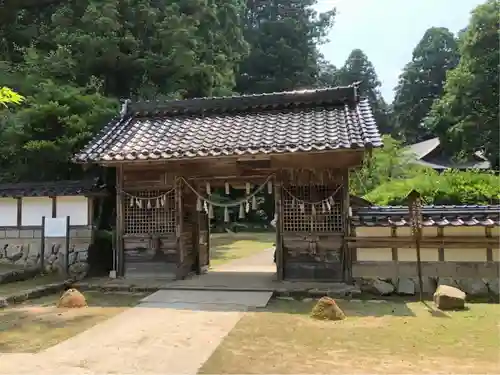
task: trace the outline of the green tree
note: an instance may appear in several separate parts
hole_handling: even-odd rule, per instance
[[[362,168],[353,171],[350,180],[350,185],[351,193],[355,195],[362,196],[370,192],[379,186],[393,180],[408,178],[425,173],[426,169],[411,163],[413,159],[412,155],[407,153],[402,146],[401,141],[395,139],[386,134],[383,138],[384,148],[374,150],[371,157],[367,157]]]
[[[388,107],[383,98],[380,91],[381,82],[379,80],[374,67],[364,52],[359,49],[353,49],[342,68],[338,72],[338,83],[341,85],[349,85],[355,82],[360,82],[360,94],[368,98],[370,103],[379,129],[382,133],[387,134],[391,132],[391,126],[388,113]]]
[[[103,81],[103,91],[106,96],[150,99],[176,95],[185,97],[206,96],[230,91],[234,85],[234,70],[247,52],[247,45],[243,38],[240,15],[245,7],[241,0],[185,0],[163,1],[135,0],[83,0],[47,3],[27,8],[21,4],[11,5],[8,10],[9,23],[0,27],[0,39],[4,45],[0,49],[0,58],[19,63],[24,58],[18,48],[33,46],[42,53],[44,59],[53,63],[52,67],[47,67],[56,78],[66,81],[70,80],[81,86],[87,85],[92,75]],[[70,57],[74,65],[69,69],[60,69],[61,65],[67,68],[66,61]]]
[[[428,120],[426,124],[444,140],[443,145],[449,150],[456,153],[465,152],[469,155],[476,151],[481,150],[494,164],[498,165],[499,155],[499,113],[498,109],[499,99],[499,36],[498,25],[499,3],[495,0],[489,0],[474,9],[468,26],[461,36],[459,44],[459,49],[461,57],[458,66],[448,73],[443,96],[434,105]]]
[[[318,84],[321,56],[318,50],[318,45],[324,41],[327,33],[333,24],[335,14],[334,10],[325,13],[317,14],[312,7],[318,2],[314,0],[246,0],[247,7],[244,18],[244,35],[250,46],[250,53],[240,66],[240,72],[238,76],[236,90],[241,93],[251,93],[274,92],[312,87]]]
[[[379,186],[365,196],[364,198],[377,205],[403,205],[407,203],[406,200],[407,194],[414,189],[420,192],[425,203],[441,205],[452,204],[456,205],[465,204],[498,204],[500,201],[500,185],[498,177],[491,173],[483,173],[475,171],[460,171],[450,170],[440,174],[428,169],[425,173],[420,173],[416,176],[408,178],[391,180],[386,183]]]
[[[11,89],[7,87],[0,87],[0,105],[7,107],[7,104],[19,104],[24,100],[23,96],[22,96],[15,92]]]
[[[26,97],[27,106],[3,113],[0,120],[0,168],[3,178],[14,180],[23,179],[30,180],[80,177],[81,167],[70,163],[69,157],[78,149],[118,111],[118,98],[147,99],[159,99],[169,97],[193,97],[226,94],[233,91],[236,67],[247,52],[247,45],[244,41],[240,16],[244,7],[242,0],[176,0],[172,1],[126,0],[82,0],[82,1],[7,2],[1,13],[0,18],[10,22],[0,24],[0,61],[6,61],[0,70],[0,81],[7,86],[15,85]]]
[[[87,142],[92,135],[102,128],[118,110],[118,101],[104,97],[100,92],[101,82],[94,79],[85,88],[54,80],[47,76],[42,66],[38,66],[40,56],[34,49],[26,49],[24,53],[24,62],[16,65],[3,73],[7,80],[15,80],[19,82],[20,89],[25,95],[26,105],[13,109],[0,118],[0,180],[35,180],[80,178],[82,174],[81,167],[70,162],[71,156]]]
[[[446,73],[457,65],[459,58],[457,42],[454,35],[446,28],[432,27],[425,32],[422,38],[413,51],[412,59],[405,67],[402,74],[400,75],[393,106],[394,135],[408,143],[414,143],[424,140],[429,136],[429,130],[424,127],[423,123],[431,108],[434,101],[441,97],[446,78]]]

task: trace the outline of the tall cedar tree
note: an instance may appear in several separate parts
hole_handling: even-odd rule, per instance
[[[452,33],[448,29],[434,27],[427,30],[422,38],[413,51],[412,59],[405,67],[399,78],[399,82],[397,86],[393,106],[394,135],[406,143],[416,143],[432,136],[429,131],[424,127],[423,123],[431,108],[434,101],[442,96],[447,72],[458,64],[459,58],[457,41]]]
[[[313,87],[318,85],[321,56],[318,50],[318,45],[323,42],[334,21],[335,10],[319,14],[312,9],[317,0],[246,0],[247,7],[244,19],[244,35],[250,46],[250,53],[240,66],[240,73],[237,80],[236,90],[241,93],[252,93],[275,92]]]
[[[499,154],[499,113],[498,109],[499,99],[499,73],[500,65],[498,21],[499,7],[498,1],[489,0],[473,10],[469,24],[460,37],[459,48],[461,57],[458,66],[448,73],[443,96],[434,105],[427,125],[441,137],[446,148],[450,151],[456,153],[464,152],[469,155],[477,151],[482,151],[494,165],[498,168]]]
[[[180,0],[174,1],[124,0],[86,0],[76,1],[62,0],[53,2],[5,2],[0,12],[2,19],[9,22],[0,22],[0,60],[5,62],[0,70],[0,82],[26,95],[26,103],[0,115],[0,178],[14,180],[77,178],[81,175],[81,169],[69,161],[71,155],[118,110],[117,98],[161,99],[167,97],[193,97],[230,94],[235,84],[235,70],[249,50],[243,36],[241,16],[244,5],[243,0]]]

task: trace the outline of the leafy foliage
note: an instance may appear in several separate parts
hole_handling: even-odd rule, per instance
[[[0,13],[9,22],[0,22],[0,82],[16,89],[26,95],[25,105],[3,114],[0,120],[0,178],[11,180],[29,180],[71,178],[79,178],[83,172],[79,166],[70,163],[70,157],[77,150],[118,111],[118,98],[147,99],[224,95],[232,92],[235,82],[236,68],[249,49],[244,39],[240,16],[244,6],[242,0],[183,0],[164,2],[141,0],[83,0],[33,3],[28,6],[11,1]]]
[[[447,28],[432,27],[426,31],[424,35],[413,51],[412,59],[405,67],[400,76],[393,105],[394,134],[408,143],[414,143],[422,141],[429,137],[429,132],[422,124],[428,114],[434,101],[441,97],[446,78],[446,73],[457,65],[459,58],[457,42],[455,36]]]
[[[362,196],[370,192],[379,186],[394,180],[401,179],[410,178],[426,172],[426,168],[411,164],[412,155],[405,152],[400,141],[396,140],[389,136],[383,136],[384,148],[374,150],[371,158],[367,158],[362,168],[352,172],[350,182],[351,194]]]
[[[462,33],[459,44],[460,61],[456,69],[449,72],[444,89],[444,94],[435,104],[430,115],[428,126],[444,140],[444,144],[450,152],[456,153],[463,150],[470,154],[481,149],[494,164],[498,165],[499,153],[499,114],[498,109],[499,99],[499,71],[500,67],[498,19],[499,10],[498,1],[494,0],[488,0],[474,10],[468,28]]]
[[[7,104],[20,104],[24,99],[24,97],[15,92],[9,88],[7,87],[0,87],[0,104],[7,108]]]
[[[499,177],[493,174],[470,171],[465,172],[459,171],[447,171],[441,174],[432,171],[428,171],[412,178],[404,179],[396,179],[381,185],[364,197],[366,199],[378,205],[396,205],[405,204],[405,199],[408,193],[413,189],[421,193],[422,197],[426,204],[498,204],[500,201],[500,182]]]
[[[241,93],[252,93],[275,92],[308,88],[317,85],[320,67],[322,60],[318,47],[333,24],[335,14],[334,10],[319,14],[312,7],[318,2],[314,0],[291,1],[287,0],[246,0],[247,6],[245,16],[244,35],[250,46],[250,53],[240,66],[240,73],[237,80],[236,90]]]
[[[413,163],[414,158],[402,145],[401,141],[396,140],[388,136],[384,136],[384,148],[375,150],[371,159],[358,171],[353,171],[351,175],[351,194],[361,196],[373,203],[379,205],[394,205],[405,204],[405,198],[412,189],[419,191],[427,204],[484,204],[500,202],[500,178],[494,174],[471,171],[466,172],[450,170],[440,174],[432,169],[420,166]]]

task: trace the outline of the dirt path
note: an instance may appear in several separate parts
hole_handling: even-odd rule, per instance
[[[274,251],[274,247],[267,249],[248,257],[237,259],[222,265],[213,267],[213,272],[260,272],[265,273],[267,272],[272,273],[276,273],[276,266],[273,260]]]
[[[223,339],[241,318],[248,307],[253,305],[260,305],[265,297],[263,293],[245,294],[234,292],[205,292],[201,294],[172,291],[160,291],[147,297],[143,303],[70,339],[37,354],[24,354],[0,355],[0,374],[59,374],[63,373],[76,374],[194,374],[210,356]],[[209,293],[216,293],[211,299]]]

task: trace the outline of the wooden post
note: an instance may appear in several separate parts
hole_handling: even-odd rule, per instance
[[[341,257],[343,265],[342,264],[343,276],[343,281],[351,282],[352,270],[352,263],[351,252],[350,254],[348,243],[345,238],[350,236],[350,224],[351,220],[350,216],[351,210],[350,204],[349,183],[349,170],[347,169],[342,179],[343,181],[343,185],[342,189],[343,193],[343,208],[344,234],[345,232],[344,238],[342,242],[342,248],[343,256]]]
[[[70,240],[70,216],[66,216],[66,224],[65,245],[65,257],[64,262],[65,272],[68,277],[69,275],[69,265],[70,267],[69,260]],[[77,253],[75,253],[75,256],[77,256]]]
[[[182,182],[178,178],[175,182],[175,204],[176,226],[176,233],[178,262],[177,267],[177,279],[183,279],[186,275],[184,268],[184,261],[185,255],[184,248],[184,244],[182,240],[183,224],[183,214],[182,191]]]
[[[125,270],[124,247],[124,223],[123,180],[123,166],[119,165],[116,169],[116,266],[117,276],[124,276]]]
[[[276,226],[276,239],[275,243],[277,275],[278,282],[284,280],[285,255],[283,250],[282,241],[282,230],[283,224],[282,217],[283,217],[281,197],[281,182],[278,186],[278,179],[274,176],[273,181],[275,204],[275,212],[277,217]]]
[[[421,243],[422,227],[422,208],[421,195],[417,191],[413,190],[407,195],[408,201],[411,224],[412,231],[414,238],[416,248],[417,264],[417,271],[419,282],[419,293],[420,301],[423,301],[423,281],[422,277],[421,254],[420,247]]]
[[[44,215],[42,218],[42,227],[41,238],[40,257],[40,263],[41,273],[44,273],[45,253],[45,244],[46,240],[45,235],[45,222],[46,218]]]

